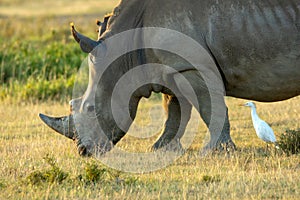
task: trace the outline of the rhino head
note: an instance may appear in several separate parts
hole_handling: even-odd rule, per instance
[[[106,47],[99,38],[97,42],[77,32],[73,24],[71,24],[71,31],[74,38],[80,45],[81,49],[85,52],[90,54],[88,55],[89,69],[89,83],[85,94],[79,98],[69,101],[71,114],[69,116],[57,117],[53,117],[42,114],[38,115],[44,123],[57,132],[67,137],[76,141],[79,154],[83,156],[100,155],[111,150],[114,145],[125,135],[125,131],[121,130],[114,122],[111,110],[110,109],[111,88],[113,85],[111,79],[111,75],[105,76],[105,79],[98,80],[99,70],[101,71],[101,67],[94,62],[106,53]],[[108,74],[113,74],[117,76],[116,70],[108,70]],[[117,67],[120,64],[116,64]]]

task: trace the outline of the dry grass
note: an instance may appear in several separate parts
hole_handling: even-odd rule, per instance
[[[252,125],[249,108],[238,106],[246,100],[227,98],[228,103],[232,137],[238,147],[237,151],[228,155],[221,154],[204,157],[199,157],[199,151],[206,135],[206,128],[195,111],[186,133],[197,133],[191,146],[184,155],[171,165],[158,171],[144,174],[132,174],[120,172],[114,172],[111,178],[99,181],[93,184],[82,181],[87,167],[95,163],[106,172],[110,170],[98,161],[91,158],[83,158],[78,155],[74,143],[55,133],[44,125],[37,116],[39,112],[55,115],[65,115],[69,109],[67,104],[63,105],[51,102],[46,103],[25,105],[0,102],[0,199],[142,199],[288,199],[297,199],[300,195],[300,155],[287,156],[275,151],[265,152],[265,144],[257,138]],[[39,0],[1,0],[0,7],[0,21],[4,28],[1,32],[8,38],[20,34],[28,35],[37,39],[51,30],[67,26],[63,33],[69,38],[69,30],[68,23],[73,21],[79,24],[82,30],[92,30],[95,25],[93,17],[100,18],[105,12],[109,12],[117,2],[116,0],[89,0],[85,1],[75,0],[55,0],[51,1]],[[144,101],[140,108],[135,125],[117,146],[129,151],[147,152],[155,140],[163,122],[163,113],[157,101]],[[277,137],[287,129],[299,129],[300,110],[299,97],[286,101],[268,104],[257,103],[258,114],[271,125]],[[59,182],[45,182],[38,184],[29,184],[27,180],[31,173],[49,171],[49,163],[43,158],[47,155],[56,160],[56,164],[60,169],[68,174],[66,180]],[[12,21],[28,17],[17,25]],[[135,139],[142,134],[145,139]]]
[[[116,0],[84,0],[86,1],[78,0],[58,0],[52,1],[40,0],[42,1],[34,0],[25,1],[11,0],[13,1],[1,0],[4,1],[0,5],[0,15],[11,16],[32,17],[36,17],[54,15],[59,15],[57,16],[63,15],[63,16],[76,14],[77,15],[91,13],[95,13],[103,10],[110,11],[112,10],[112,6],[117,4],[120,1]]]
[[[273,151],[265,152],[265,144],[257,138],[251,123],[250,112],[248,108],[237,106],[245,100],[227,98],[230,113],[232,136],[238,147],[238,151],[228,155],[221,154],[205,157],[199,157],[199,149],[202,145],[206,130],[202,122],[198,123],[199,118],[196,113],[193,120],[190,124],[188,131],[192,131],[195,126],[199,132],[187,153],[170,166],[155,172],[143,174],[130,174],[119,172],[117,176],[108,182],[99,182],[92,185],[83,183],[77,180],[87,166],[94,159],[78,157],[74,143],[51,131],[38,119],[37,114],[41,112],[56,115],[65,115],[69,106],[52,103],[33,105],[0,105],[0,158],[0,199],[96,199],[100,197],[104,199],[131,199],[135,198],[156,199],[205,199],[209,198],[216,199],[261,199],[295,199],[299,196],[300,186],[300,155],[288,156]],[[127,136],[120,142],[119,147],[131,151],[146,151],[155,138],[145,139],[136,139],[132,136],[139,135],[134,131],[138,130],[147,136],[158,130],[162,123],[163,113],[157,103],[150,100],[142,103],[137,118],[137,129],[147,125],[143,130],[131,129],[131,136]],[[267,104],[257,103],[258,112],[262,118],[269,122],[278,136],[287,128],[294,129],[299,128],[299,97],[287,101]],[[39,185],[31,185],[26,182],[26,178],[33,172],[46,169],[49,167],[43,158],[48,154],[56,160],[59,167],[69,175],[67,179],[61,183],[43,183]],[[98,161],[97,161],[97,165],[109,170]]]

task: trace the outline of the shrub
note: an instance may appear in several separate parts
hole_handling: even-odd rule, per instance
[[[218,175],[213,176],[207,175],[203,175],[202,178],[201,182],[202,180],[202,182],[208,184],[206,183],[220,182],[221,180],[220,176]]]
[[[68,173],[65,172],[58,167],[54,158],[48,155],[47,154],[45,158],[44,156],[44,160],[50,165],[50,169],[42,171],[40,171],[38,170],[33,172],[27,176],[27,182],[28,182],[33,185],[38,185],[44,182],[53,183],[61,183],[68,177]]]
[[[32,185],[38,185],[42,183],[42,182],[46,182],[46,177],[43,172],[42,172],[38,170],[36,171],[35,171],[29,174],[26,179],[28,180],[26,181]]]
[[[85,177],[86,181],[95,183],[104,179],[104,176],[107,171],[105,168],[102,168],[98,167],[98,165],[94,162],[90,163],[88,163],[85,168]]]
[[[68,177],[68,173],[67,173],[63,171],[57,166],[56,161],[54,158],[48,155],[45,155],[47,156],[43,159],[52,167],[50,169],[45,171],[44,175],[45,175],[47,181],[51,183],[55,182],[60,183]]]
[[[128,186],[137,185],[139,184],[139,180],[135,177],[130,175],[125,174],[119,171],[105,167],[101,165],[98,165],[96,161],[92,161],[92,162],[86,164],[84,173],[77,176],[77,181],[78,179],[82,182],[88,185],[92,183],[93,184],[100,184],[104,185],[108,183],[108,184],[116,186]]]
[[[0,190],[4,188],[6,188],[6,184],[4,180],[0,179]]]
[[[284,151],[287,155],[296,154],[300,153],[300,129],[296,130],[286,130],[286,132],[280,136],[280,137],[277,144],[282,151]]]

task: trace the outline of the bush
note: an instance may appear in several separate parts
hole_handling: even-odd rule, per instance
[[[50,165],[50,169],[44,171],[40,171],[38,170],[33,172],[27,176],[27,182],[28,182],[33,185],[38,185],[44,182],[53,183],[61,183],[68,177],[68,173],[65,172],[58,167],[54,158],[48,155],[47,154],[45,158],[44,156],[44,160]]]
[[[85,168],[85,177],[86,181],[95,183],[99,181],[103,180],[104,176],[107,171],[105,168],[99,168],[97,164],[93,162],[94,163],[88,163]]]
[[[84,175],[80,175],[80,180],[88,184],[93,183],[93,184],[102,183],[109,183],[118,182],[116,183],[127,181],[131,181],[128,179],[123,179],[120,177],[122,172],[108,168],[101,165],[98,165],[97,162],[93,161],[91,162],[86,164],[85,168],[85,172]]]
[[[277,144],[281,150],[285,152],[287,155],[296,154],[300,153],[300,129],[296,130],[286,130],[286,132],[280,136],[279,140]]]
[[[4,180],[0,179],[0,190],[6,188],[6,184]]]
[[[202,178],[201,182],[202,181],[204,183],[208,184],[209,183],[220,182],[221,180],[220,175],[210,176],[212,175],[203,175]]]

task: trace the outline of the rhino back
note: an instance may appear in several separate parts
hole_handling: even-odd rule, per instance
[[[279,0],[275,1],[257,0],[246,0],[242,1],[236,0],[225,1],[215,0],[188,0],[184,1],[164,0],[150,0],[146,1],[132,0],[123,0],[115,10],[115,16],[111,28],[112,32],[119,32],[133,28],[146,27],[160,27],[167,28],[179,31],[191,37],[203,46],[213,57],[223,78],[226,90],[228,96],[264,101],[276,101],[286,99],[300,94],[300,0]],[[177,60],[172,58],[171,62]],[[153,36],[154,41],[156,36]]]
[[[213,8],[214,12],[209,17],[206,39],[208,45],[212,53],[215,57],[225,77],[225,82],[227,95],[263,101],[273,101],[286,99],[300,94],[300,8],[300,2],[292,1],[275,1],[271,5],[269,1],[249,1],[250,3],[245,5],[237,4],[232,5],[224,10],[217,8]]]
[[[159,1],[152,0],[148,5],[149,12],[144,17],[144,26],[158,26],[177,30],[188,35],[199,42],[212,54],[219,69],[222,75],[226,90],[228,96],[264,101],[276,101],[286,99],[300,94],[300,1],[296,0],[263,1],[259,0],[247,0],[243,1],[235,0],[226,1],[212,0],[204,0],[200,1],[196,0],[178,1],[167,0]]]

